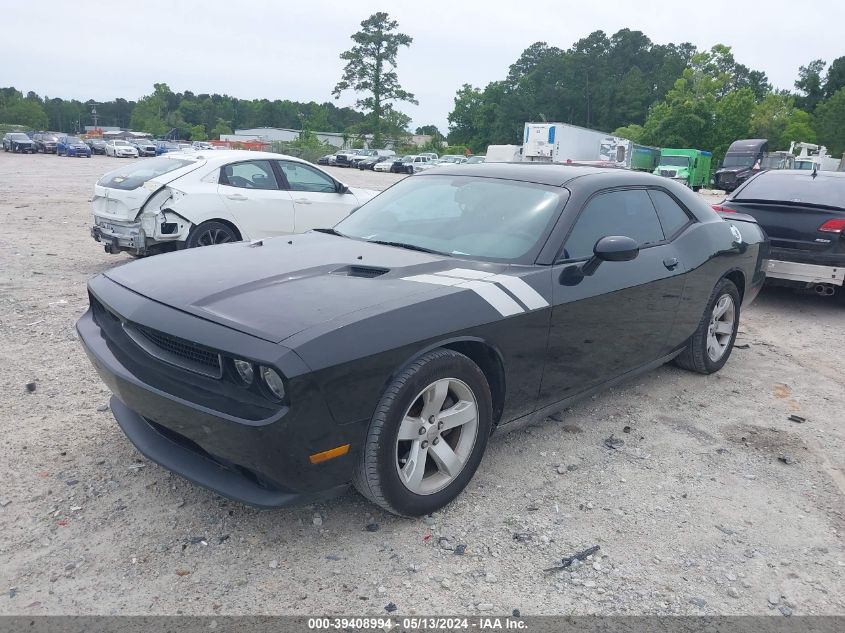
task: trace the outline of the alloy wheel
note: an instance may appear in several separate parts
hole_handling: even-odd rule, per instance
[[[208,246],[226,243],[234,241],[233,236],[228,232],[222,229],[215,228],[211,228],[204,231],[197,239],[197,246]]]
[[[473,451],[479,428],[477,399],[471,389],[462,381],[455,378],[443,378],[432,383],[419,393],[403,416],[397,439],[395,461],[400,481],[411,492],[421,495],[434,494],[449,485],[465,467]]]
[[[711,361],[715,362],[719,361],[729,348],[735,324],[736,311],[733,299],[726,294],[720,297],[713,309],[707,335],[707,354]]]

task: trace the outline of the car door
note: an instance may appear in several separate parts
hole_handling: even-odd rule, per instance
[[[295,232],[299,233],[316,228],[331,228],[350,213],[358,204],[356,197],[350,192],[341,193],[337,182],[327,174],[307,164],[293,161],[280,160],[276,162],[278,167],[292,198],[295,208]]]
[[[219,197],[235,218],[239,229],[244,238],[254,239],[294,233],[294,205],[289,192],[279,186],[279,181],[270,160],[251,160],[227,164],[221,167],[217,190]]]
[[[669,354],[678,343],[670,338],[684,286],[684,268],[674,245],[666,237],[648,191],[643,188],[603,190],[591,197],[583,207],[567,237],[553,269],[553,302],[548,353],[540,394],[541,404],[549,404],[577,394]],[[594,245],[601,237],[621,235],[633,238],[640,246],[639,256],[628,262],[602,262],[591,276],[579,275],[580,268],[592,255]]]

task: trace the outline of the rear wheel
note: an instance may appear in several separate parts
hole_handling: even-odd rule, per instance
[[[238,238],[234,230],[228,225],[218,221],[207,221],[193,228],[190,233],[186,243],[187,248],[202,247],[238,241]]]
[[[698,327],[687,343],[686,349],[675,359],[675,363],[682,368],[704,374],[711,374],[721,369],[731,355],[738,327],[740,314],[740,301],[739,292],[734,283],[727,279],[721,279],[714,289]]]
[[[439,349],[426,354],[402,371],[384,393],[370,424],[366,440],[353,477],[354,486],[368,499],[393,513],[408,516],[420,516],[438,510],[453,500],[467,485],[481,461],[492,426],[492,410],[490,389],[483,372],[466,356],[451,350]]]

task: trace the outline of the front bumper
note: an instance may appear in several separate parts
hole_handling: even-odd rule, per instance
[[[845,266],[827,266],[772,259],[768,259],[765,275],[770,278],[804,283],[808,285],[819,284],[829,284],[841,286],[845,283]]]
[[[90,291],[103,292],[111,302],[108,310],[119,309],[132,316],[133,322],[164,323],[171,332],[202,342],[214,340],[221,348],[236,347],[239,354],[260,361],[275,356],[275,364],[287,375],[291,402],[296,402],[296,408],[276,404],[266,417],[252,404],[243,404],[243,418],[237,415],[241,403],[224,392],[229,388],[221,381],[160,363],[114,334],[112,327],[101,327],[93,307],[76,323],[81,342],[96,370],[114,395],[110,403],[115,418],[128,438],[148,458],[189,480],[229,498],[257,507],[281,507],[324,499],[345,491],[351,478],[353,453],[316,465],[309,462],[308,456],[356,440],[363,430],[356,425],[337,426],[310,378],[310,371],[296,354],[279,346],[197,318],[146,299],[100,276],[91,281]]]

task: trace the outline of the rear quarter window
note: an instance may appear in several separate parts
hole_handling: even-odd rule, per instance
[[[141,162],[133,163],[108,173],[98,181],[98,185],[110,188],[128,190],[132,190],[142,186],[144,182],[173,171],[196,163],[195,161],[174,159],[161,157],[162,158],[148,158]]]

